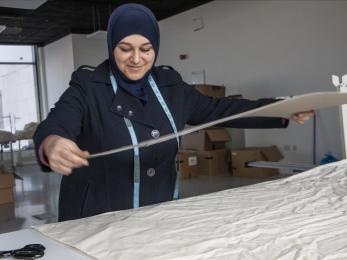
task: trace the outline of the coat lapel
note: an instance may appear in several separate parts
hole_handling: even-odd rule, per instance
[[[144,107],[140,100],[130,95],[118,87],[116,94],[110,107],[110,111],[115,114],[119,116],[127,118],[132,121],[133,121],[150,126],[152,128],[156,129],[157,127],[153,120],[153,115],[149,113],[145,113],[149,106],[154,105],[152,101],[150,104],[150,100]]]

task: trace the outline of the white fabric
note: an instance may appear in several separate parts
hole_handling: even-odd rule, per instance
[[[347,259],[347,160],[327,165],[287,178],[195,197],[147,207],[104,214],[88,218],[36,227],[35,228],[47,236],[77,248],[98,259],[181,259],[262,259],[266,260],[277,259]]]

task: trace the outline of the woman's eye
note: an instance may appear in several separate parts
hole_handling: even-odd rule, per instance
[[[131,50],[131,48],[125,48],[119,47],[121,51],[126,52],[130,52]]]
[[[146,49],[141,49],[142,52],[148,52],[153,48],[144,48]]]

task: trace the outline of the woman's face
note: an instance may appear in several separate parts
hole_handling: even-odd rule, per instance
[[[126,37],[121,40],[114,49],[114,54],[115,60],[119,70],[130,80],[138,80],[142,78],[151,68],[154,62],[155,58],[155,53],[152,45],[147,38],[140,35],[134,34]]]

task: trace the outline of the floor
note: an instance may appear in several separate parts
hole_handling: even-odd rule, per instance
[[[60,180],[60,175],[55,173],[47,173],[41,172],[38,166],[33,162],[27,163],[20,167],[16,167],[16,174],[24,179],[22,180],[16,178],[14,191],[15,203],[15,219],[6,221],[0,222],[0,233],[5,233],[29,227],[32,225],[37,225],[55,222],[57,221],[57,204]],[[254,179],[242,178],[229,175],[219,175],[217,176],[199,176],[195,178],[183,180],[181,182],[181,197],[183,198],[242,186],[249,185],[263,181],[267,181],[270,179]]]

